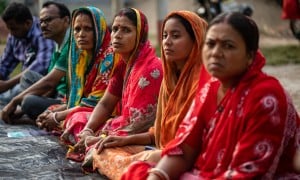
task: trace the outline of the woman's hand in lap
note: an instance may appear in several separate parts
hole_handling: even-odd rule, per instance
[[[102,153],[100,152],[104,149],[102,148],[108,148],[124,146],[128,144],[127,137],[121,136],[106,136],[108,137],[101,138],[96,145],[95,148],[96,149],[98,153]]]
[[[57,128],[58,124],[57,123],[54,119],[54,113],[52,112],[44,112],[44,113],[39,116],[38,115],[37,121],[36,123],[39,128],[44,129],[47,131],[51,131]]]

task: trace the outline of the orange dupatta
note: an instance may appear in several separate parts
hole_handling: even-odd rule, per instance
[[[195,39],[193,48],[188,58],[186,63],[181,72],[179,78],[177,76],[175,71],[176,67],[174,62],[167,61],[164,55],[164,51],[161,47],[162,60],[163,64],[164,76],[162,81],[158,103],[156,118],[154,127],[149,130],[155,137],[155,143],[157,147],[162,148],[172,139],[174,138],[179,125],[187,112],[190,106],[198,86],[199,75],[200,69],[202,66],[202,53],[201,51],[204,39],[205,32],[207,25],[207,23],[193,12],[185,11],[176,11],[171,13],[166,17],[162,27],[163,30],[166,22],[169,17],[174,15],[178,15],[184,18],[190,23],[195,35]]]

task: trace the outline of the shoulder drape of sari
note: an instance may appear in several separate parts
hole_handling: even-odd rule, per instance
[[[162,76],[162,72],[161,61],[156,57],[154,49],[150,45],[148,41],[140,48],[140,53],[135,62],[131,68],[130,72],[127,78],[121,80],[127,81],[123,86],[121,105],[121,111],[120,116],[113,118],[107,122],[103,130],[110,134],[117,135],[125,135],[148,131],[146,130],[153,125],[155,119],[155,115],[157,106],[157,102]]]
[[[99,99],[103,95],[106,88],[108,84],[108,80],[110,76],[116,61],[113,55],[112,49],[109,47],[110,41],[110,33],[107,27],[103,12],[97,8],[92,7],[88,6],[73,10],[72,17],[73,17],[81,10],[85,10],[90,12],[94,26],[95,36],[94,53],[91,57],[84,51],[77,48],[73,33],[74,17],[72,20],[71,32],[70,37],[70,46],[68,62],[68,108],[70,108],[78,105],[85,106],[94,107]]]
[[[137,18],[137,38],[135,48],[126,65],[125,73],[125,77],[119,80],[123,81],[123,85],[121,105],[121,115],[114,118],[107,122],[103,130],[115,135],[127,135],[147,131],[149,127],[154,124],[158,96],[162,78],[162,69],[161,60],[156,56],[154,48],[150,46],[150,41],[147,40],[148,30],[148,24],[145,15],[136,9],[132,8],[136,12]]]
[[[265,59],[258,51],[252,65],[237,86],[228,91],[211,118],[202,118],[207,111],[205,109],[211,102],[206,101],[209,95],[216,96],[216,94],[209,93],[213,85],[216,80],[209,80],[199,85],[199,89],[192,106],[176,134],[176,138],[167,145],[162,154],[176,155],[182,153],[180,146],[183,143],[187,143],[191,146],[200,150],[195,166],[198,178],[219,179],[235,178],[240,179],[261,178],[270,179],[288,174],[296,174],[292,166],[293,155],[295,154],[295,145],[299,147],[299,121],[299,117],[288,96],[278,81],[262,72],[262,68],[265,63]]]
[[[177,15],[181,16],[185,19],[190,23],[194,33],[195,37],[194,45],[188,58],[181,72],[179,77],[177,77],[176,67],[174,62],[167,61],[162,47],[161,50],[164,74],[159,97],[155,123],[154,130],[149,130],[155,132],[155,142],[157,147],[162,148],[172,139],[174,138],[178,127],[185,115],[190,106],[195,94],[196,90],[198,86],[199,75],[200,69],[202,65],[202,55],[201,51],[204,39],[204,34],[206,30],[207,23],[194,13],[187,11],[174,11],[168,15],[165,19],[176,14]],[[163,24],[162,29],[164,29],[165,20]]]

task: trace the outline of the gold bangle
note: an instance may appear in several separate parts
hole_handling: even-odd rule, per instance
[[[107,137],[107,135],[105,134],[101,134],[100,137],[103,138]]]
[[[68,148],[67,153],[69,153],[73,152],[75,148],[74,147],[74,146],[69,145],[67,146]]]

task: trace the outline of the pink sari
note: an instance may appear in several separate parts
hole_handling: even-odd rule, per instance
[[[156,56],[154,51],[150,45],[148,41],[141,49],[139,57],[135,62],[127,79],[127,81],[123,88],[121,104],[121,115],[115,117],[108,120],[102,129],[102,131],[110,135],[118,135],[122,136],[147,131],[149,127],[153,125],[155,118],[156,109],[159,90],[162,78],[162,69],[160,60]],[[111,81],[116,83],[108,87],[108,91],[114,93],[114,89],[119,80],[113,77]],[[123,84],[123,78],[122,81]]]

